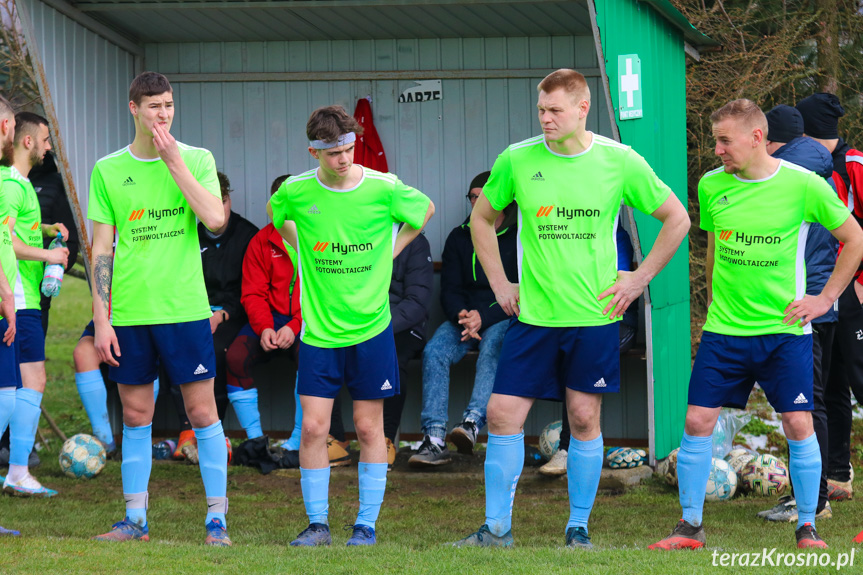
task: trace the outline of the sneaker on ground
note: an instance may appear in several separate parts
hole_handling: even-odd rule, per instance
[[[416,468],[435,467],[451,463],[450,453],[446,445],[442,447],[432,442],[430,436],[425,435],[423,441],[418,450],[409,460],[409,466]]]
[[[853,499],[853,493],[852,480],[844,481],[840,481],[828,478],[827,482],[828,496],[828,500],[835,501],[844,501]]]
[[[556,476],[554,477],[565,475],[567,471],[567,464],[568,454],[566,450],[557,450],[550,460],[539,468],[539,473],[548,476]]]
[[[458,453],[469,455],[473,454],[473,449],[476,442],[478,431],[476,424],[472,421],[466,420],[453,428],[450,433],[450,440],[456,446]]]
[[[386,438],[387,458],[388,470],[392,470],[396,456],[397,450],[395,446],[392,441],[388,438]]]
[[[786,508],[769,514],[764,518],[769,521],[778,522],[797,522],[798,518],[798,511],[795,500],[791,498],[790,503]],[[829,500],[821,511],[816,513],[815,520],[821,520],[832,518],[832,509]]]
[[[588,550],[592,550],[593,547],[586,529],[580,526],[578,527],[570,527],[566,532],[565,547],[570,548]]]
[[[293,540],[290,544],[292,546],[326,546],[332,543],[331,535],[328,525],[317,523],[312,523]]]
[[[760,518],[766,519],[768,516],[785,511],[791,507],[796,507],[796,502],[793,495],[785,495],[780,498],[775,506],[770,509],[758,512],[756,516]]]
[[[352,526],[346,526],[346,529],[352,529],[352,535],[346,543],[347,546],[363,546],[374,545],[376,542],[376,536],[374,528],[364,525],[357,524]]]
[[[205,540],[205,545],[227,547],[232,545],[225,526],[219,519],[214,518],[209,522],[206,525],[207,536]]]
[[[351,457],[348,449],[349,441],[341,442],[337,440],[331,435],[327,435],[327,448],[330,467],[334,467],[349,466],[351,463]]]
[[[827,544],[819,537],[814,527],[811,523],[805,523],[804,525],[797,529],[795,533],[797,542],[797,546],[799,549],[812,548],[820,548],[824,549],[828,548]]]
[[[125,518],[123,520],[113,525],[110,532],[93,537],[93,540],[102,541],[128,541],[132,540],[149,541],[148,529],[148,525],[142,527],[136,523],[130,521]]]
[[[485,524],[481,526],[477,532],[471,534],[465,538],[451,544],[454,547],[512,547],[514,542],[511,530],[502,536],[495,536]]]
[[[658,542],[648,546],[648,549],[659,550],[694,549],[704,548],[706,541],[703,525],[695,526],[682,519],[680,519],[671,534],[667,537]]]
[[[16,530],[7,529],[1,526],[0,527],[0,536],[20,536],[20,532]]]
[[[55,490],[43,487],[40,482],[29,473],[17,482],[11,482],[8,476],[4,481],[3,486],[3,491],[14,496],[21,497],[39,497],[44,498],[56,496],[58,492]]]
[[[172,458],[176,460],[182,460],[186,458],[183,452],[183,448],[190,445],[197,447],[197,440],[193,431],[195,430],[189,429],[181,431],[177,440],[177,444],[173,454]]]

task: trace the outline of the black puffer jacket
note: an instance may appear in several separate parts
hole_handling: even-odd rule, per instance
[[[434,272],[429,243],[425,236],[421,233],[405,248],[393,262],[393,269],[389,295],[394,335],[407,330],[411,330],[425,339],[431,298]]]
[[[477,258],[471,238],[469,216],[463,224],[453,230],[447,238],[442,256],[441,285],[441,302],[446,318],[457,325],[459,312],[463,310],[478,310],[482,322],[480,332],[508,317],[497,303],[488,279]],[[505,274],[510,282],[518,283],[517,256],[517,208],[513,203],[497,232],[498,243]]]
[[[213,239],[208,236],[208,232],[202,223],[198,222],[198,232],[205,283],[210,305],[223,308],[232,319],[244,317],[245,313],[241,305],[242,271],[243,260],[249,243],[258,230],[256,226],[232,210],[227,230],[220,237]]]

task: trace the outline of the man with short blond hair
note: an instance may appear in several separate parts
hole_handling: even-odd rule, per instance
[[[649,547],[653,549],[691,549],[705,547],[702,510],[712,457],[712,433],[722,406],[743,408],[757,380],[774,409],[782,415],[782,425],[789,442],[791,479],[794,484],[798,510],[796,537],[798,548],[827,547],[814,528],[821,472],[821,457],[813,426],[813,350],[811,321],[827,312],[848,284],[863,253],[863,233],[825,180],[815,173],[767,154],[767,119],[754,102],[737,99],[711,114],[716,153],[724,165],[705,174],[699,182],[700,225],[708,234],[707,263],[708,315],[690,379],[687,416],[677,466],[682,517],[670,535]],[[813,221],[821,224],[846,245],[831,275],[818,296],[806,295],[804,251],[808,229]]]
[[[583,76],[575,70],[561,69],[550,74],[539,83],[537,107],[543,134],[512,145],[500,154],[471,216],[471,230],[476,253],[498,302],[508,315],[516,315],[505,337],[487,413],[489,437],[485,467],[486,521],[478,531],[454,544],[460,546],[506,547],[513,544],[511,529],[513,500],[524,459],[524,423],[535,399],[566,400],[572,432],[567,469],[571,513],[564,533],[567,547],[592,548],[587,526],[599,482],[603,458],[600,412],[602,394],[620,390],[618,320],[671,258],[689,230],[689,217],[679,200],[655,174],[646,161],[631,148],[585,129],[591,97]],[[635,272],[617,271],[616,234],[622,201],[658,219],[663,225],[652,250]],[[519,284],[506,279],[494,227],[497,216],[514,200],[519,206]]]

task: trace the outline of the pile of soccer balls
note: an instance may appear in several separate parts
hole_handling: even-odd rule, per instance
[[[713,458],[711,471],[707,486],[706,501],[724,501],[730,499],[738,492],[752,493],[759,496],[780,496],[790,487],[790,475],[786,463],[771,454],[758,454],[744,448],[735,448],[722,459]],[[674,449],[668,457],[657,464],[656,473],[665,479],[668,484],[676,487],[678,483],[677,474],[677,457],[679,449]]]
[[[65,441],[61,449],[59,457],[60,468],[67,476],[77,478],[92,478],[99,474],[105,466],[106,458],[106,452],[102,443],[92,436],[85,434],[77,434]]]
[[[606,460],[609,468],[618,469],[622,469],[638,467],[647,463],[647,453],[645,450],[626,447],[611,447],[606,454]],[[546,460],[550,460],[559,448],[562,425],[562,421],[558,420],[549,424],[544,428],[539,437],[539,449],[540,453]]]

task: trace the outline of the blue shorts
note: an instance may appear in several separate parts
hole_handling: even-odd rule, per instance
[[[109,371],[109,378],[117,383],[134,385],[151,383],[157,378],[160,362],[164,367],[169,380],[174,386],[215,377],[216,371],[216,360],[213,340],[208,319],[194,321],[166,324],[131,326],[114,326],[121,353],[121,357],[115,357],[119,363],[119,367],[110,366]]]
[[[79,339],[79,340],[85,337],[95,337],[95,331],[94,322],[95,321],[91,320],[84,329]]]
[[[2,336],[8,328],[8,321],[4,318],[0,320],[0,388],[4,388],[13,387],[17,389],[22,387],[19,365],[19,346],[17,337],[10,347],[2,342]]]
[[[778,413],[813,410],[813,370],[812,335],[779,334],[756,336],[728,336],[704,331],[694,364],[689,386],[688,404],[712,408],[725,406],[743,409],[756,381],[764,391],[769,402]]]
[[[565,388],[588,393],[615,393],[619,391],[620,379],[619,329],[617,322],[599,326],[567,327],[543,327],[526,324],[514,319],[511,323],[504,339],[493,390],[497,394],[562,401],[565,397]]]
[[[42,324],[42,315],[41,310],[29,309],[24,309],[16,311],[16,341],[19,345],[19,363],[26,363],[41,362],[45,361],[45,335]]]
[[[391,322],[384,331],[370,339],[355,345],[335,348],[321,348],[301,342],[299,352],[299,372],[297,390],[299,395],[332,398],[337,397],[342,385],[346,384],[353,400],[368,400],[385,398],[400,394],[400,385],[397,358]]]

